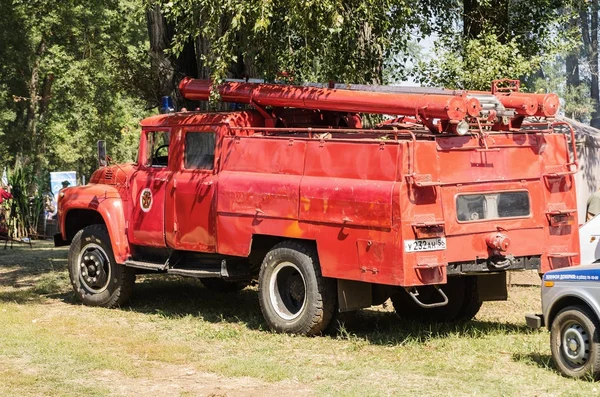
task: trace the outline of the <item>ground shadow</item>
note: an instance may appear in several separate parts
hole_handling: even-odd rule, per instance
[[[41,302],[49,295],[67,291],[69,287],[67,271],[67,248],[54,248],[51,241],[32,241],[32,247],[19,246],[12,249],[0,250],[0,302],[12,302],[20,304],[35,303]]]
[[[512,356],[513,361],[522,362],[532,366],[536,366],[543,369],[552,371],[558,375],[560,374],[553,361],[551,355],[547,354],[542,354],[533,352],[525,354],[517,353]]]
[[[123,309],[148,314],[158,315],[173,319],[192,316],[214,323],[224,322],[241,324],[249,329],[269,331],[259,307],[257,287],[250,287],[236,293],[218,293],[203,287],[200,280],[172,276],[144,275],[138,277],[132,301]],[[490,334],[531,333],[525,325],[485,321],[474,321],[456,324],[424,323],[400,320],[390,308],[380,308],[380,310],[365,310],[337,316],[329,330],[325,333],[327,337],[340,338],[359,338],[368,343],[378,345],[399,345],[410,341],[423,342],[452,335],[473,338],[480,338]],[[68,277],[66,261],[67,252],[65,248],[54,249],[49,242],[39,246],[18,250],[0,256],[0,302],[14,302],[20,304],[39,303],[48,298],[62,301],[68,304],[81,305],[72,292]]]
[[[492,334],[519,334],[528,333],[532,331],[524,325],[491,321],[481,321],[477,320],[458,322],[429,322],[401,319],[394,312],[386,311],[362,310],[349,313],[339,318],[333,328],[333,335],[340,336],[351,335],[363,339],[371,344],[380,345],[401,345],[409,342],[425,343],[431,340],[453,336],[472,338],[482,338]]]
[[[256,288],[249,288],[236,293],[219,293],[204,288],[199,281],[172,277],[148,277],[137,284],[134,296],[127,310],[150,314],[159,314],[168,318],[179,318],[187,316],[194,316],[210,322],[240,323],[249,329],[258,330],[269,330],[262,316],[258,302],[258,293]],[[363,310],[337,316],[332,325],[324,334],[329,337],[346,338],[350,335],[356,338],[360,338],[371,344],[386,346],[404,344],[409,340],[424,343],[432,339],[443,338],[451,335],[478,338],[493,334],[527,333],[532,332],[524,325],[487,321],[477,321],[449,324],[403,321],[390,311]]]

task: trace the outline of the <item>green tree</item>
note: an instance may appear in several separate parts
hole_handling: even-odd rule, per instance
[[[528,1],[512,0],[491,1],[487,0],[464,0],[462,6],[453,9],[453,28],[437,41],[435,56],[427,62],[421,62],[415,70],[414,77],[424,84],[473,89],[489,89],[492,80],[502,78],[521,79],[526,88],[532,88],[535,80],[544,75],[543,65],[554,60],[557,55],[567,52],[575,38],[573,30],[564,28],[566,22],[572,16],[572,12],[565,12],[565,7],[570,4],[571,0],[532,0]]]
[[[88,177],[95,164],[93,153],[97,139],[107,139],[119,160],[131,159],[134,151],[132,142],[138,120],[144,113],[145,103],[141,98],[138,79],[149,74],[149,64],[142,52],[147,45],[143,4],[137,0],[125,1],[108,0],[100,2],[41,0],[0,0],[3,12],[0,18],[0,57],[4,60],[0,69],[0,133],[3,137],[0,147],[0,166],[11,165],[19,159],[25,169],[35,173],[38,180],[42,174],[55,169],[74,169]]]
[[[174,27],[172,53],[179,54],[192,41],[197,55],[198,75],[219,80],[225,77],[259,77],[274,81],[280,72],[285,72],[296,81],[324,81],[331,80],[356,83],[382,83],[389,74],[384,72],[386,67],[393,67],[402,74],[404,64],[395,60],[403,60],[409,44],[412,40],[430,33],[434,28],[430,21],[434,18],[446,13],[449,8],[439,7],[440,4],[454,4],[453,0],[438,1],[428,0],[383,0],[261,1],[163,0],[156,3]]]

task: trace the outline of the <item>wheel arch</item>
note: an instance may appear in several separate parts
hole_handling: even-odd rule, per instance
[[[77,232],[87,226],[95,224],[102,224],[107,228],[114,256],[117,263],[124,263],[129,255],[129,246],[126,235],[126,224],[121,202],[113,201],[112,205],[108,206],[99,205],[96,209],[82,208],[69,208],[63,215],[64,219],[62,223],[63,230],[62,233],[66,241],[71,242]]]
[[[600,320],[597,309],[592,305],[588,301],[585,297],[581,296],[572,295],[568,295],[561,298],[554,303],[551,307],[548,313],[547,318],[546,325],[548,329],[551,329],[554,320],[560,311],[567,307],[572,306],[582,306],[588,308],[594,315],[597,322]]]
[[[249,258],[251,263],[258,263],[259,266],[266,254],[276,245],[284,241],[293,241],[310,246],[316,250],[318,256],[317,241],[310,239],[305,239],[271,235],[261,234],[253,234],[250,248]]]

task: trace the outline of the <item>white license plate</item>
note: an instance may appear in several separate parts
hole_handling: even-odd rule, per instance
[[[405,252],[414,252],[427,251],[446,250],[446,240],[443,236],[439,238],[424,239],[412,240],[404,240],[404,248]]]

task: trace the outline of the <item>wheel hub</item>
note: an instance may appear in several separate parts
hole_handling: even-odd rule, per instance
[[[563,335],[562,342],[562,349],[565,356],[573,365],[583,365],[589,360],[589,341],[590,343],[589,335],[581,325],[577,323],[573,323],[568,326]]]
[[[282,318],[286,320],[295,320],[302,312],[306,302],[306,286],[304,278],[298,267],[294,264],[290,262],[282,262],[277,265],[273,271],[269,284],[269,293],[272,306],[276,313]]]
[[[107,288],[110,277],[110,264],[106,253],[103,248],[96,244],[89,244],[82,249],[79,256],[80,278],[81,283],[91,291],[98,293],[102,292]]]

